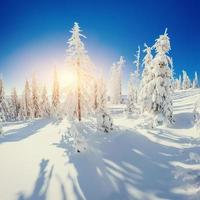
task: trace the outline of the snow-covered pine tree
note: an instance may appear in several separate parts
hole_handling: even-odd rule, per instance
[[[112,68],[111,69],[110,89],[110,95],[111,103],[114,104],[119,104],[121,103],[122,87],[122,67],[124,66],[125,62],[124,58],[121,56],[118,62],[113,64]]]
[[[85,38],[85,36],[81,34],[81,31],[79,25],[75,22],[73,27],[71,31],[72,35],[68,41],[67,58],[67,63],[72,69],[76,77],[76,88],[74,88],[75,91],[74,102],[76,102],[74,110],[76,111],[76,115],[79,121],[81,121],[83,116],[85,116],[92,111],[93,107],[93,104],[91,104],[92,100],[91,99],[95,96],[91,97],[93,94],[93,89],[94,83],[93,85],[94,80],[93,76],[94,66],[89,57],[85,48],[84,44],[81,40],[81,37]],[[71,106],[73,105],[68,105]]]
[[[20,104],[17,93],[16,88],[13,88],[11,94],[10,110],[10,115],[12,116],[10,116],[12,120],[17,120],[19,117]]]
[[[135,101],[133,103],[137,104],[138,102],[139,91],[140,85],[140,46],[138,46],[138,49],[135,56],[136,60],[132,61],[134,62],[132,63],[136,65],[136,70],[130,74],[129,87],[129,91],[133,92],[132,93],[132,96],[134,96],[134,99],[131,100]],[[131,87],[133,88],[130,88]]]
[[[24,94],[22,96],[21,103],[22,109],[22,113],[25,113],[23,114],[25,118],[25,119],[29,119],[33,117],[33,101],[31,95],[31,91],[30,86],[28,81],[27,79],[25,83]]]
[[[137,92],[134,85],[134,81],[133,72],[132,74],[131,72],[130,77],[128,84],[128,96],[127,109],[128,115],[134,112],[136,108],[135,107],[136,102]]]
[[[54,117],[58,117],[59,115],[60,98],[60,88],[58,78],[57,71],[55,67],[54,74],[53,88],[52,97],[52,111],[51,109],[52,114]]]
[[[182,88],[183,89],[185,90],[190,88],[191,86],[191,82],[188,75],[187,76],[187,72],[184,70],[182,71],[183,75]]]
[[[9,114],[7,102],[5,97],[4,88],[3,81],[4,80],[0,79],[0,121],[4,121],[3,122],[9,119]]]
[[[153,72],[155,77],[153,79],[150,83],[151,84],[152,100],[152,104],[151,109],[155,115],[155,125],[157,125],[161,124],[165,122],[170,125],[173,121],[173,110],[172,95],[173,91],[172,84],[173,77],[172,70],[172,63],[171,58],[167,55],[171,48],[170,44],[170,40],[167,33],[167,29],[166,29],[164,34],[159,37],[156,41],[155,45],[154,46],[156,53],[155,57],[153,60]]]
[[[181,75],[179,75],[179,78],[177,84],[177,89],[180,90],[182,89],[182,82]]]
[[[107,98],[106,85],[104,79],[102,74],[98,82],[97,103],[98,107],[97,108],[97,128],[102,131],[104,132],[108,132],[112,130],[113,128],[113,121],[111,117],[108,113],[106,107],[107,102]]]
[[[170,57],[167,55],[171,48],[170,45],[170,40],[167,33],[167,29],[166,29],[164,34],[159,36],[154,45],[155,51],[156,49],[156,54],[154,58],[151,62],[151,73],[147,76],[150,76],[149,81],[143,87],[143,99],[148,102],[145,102],[145,109],[143,110],[146,110],[153,114],[154,118],[153,123],[155,125],[159,125],[164,123],[171,124],[173,121],[173,112],[172,95],[173,91],[172,82],[172,74],[171,67],[172,63]]]
[[[198,88],[199,85],[198,80],[198,75],[196,71],[195,74],[195,75],[192,85],[193,88]]]
[[[144,71],[143,69],[141,84],[140,99],[141,108],[142,112],[146,111],[150,111],[151,107],[152,98],[152,94],[149,91],[150,81],[152,81],[154,77],[154,75],[152,71],[153,67],[153,66],[152,62],[153,58],[151,51],[152,48],[148,46],[146,45],[148,44],[144,44],[145,48],[143,51],[143,52],[147,54],[145,56],[143,60]]]
[[[47,93],[46,87],[44,86],[42,90],[41,99],[41,107],[40,105],[41,109],[41,115],[43,118],[50,117],[51,113],[50,105]]]
[[[40,109],[39,98],[38,87],[36,79],[35,74],[33,74],[32,79],[32,104],[33,118],[39,118],[41,115]]]
[[[25,97],[24,92],[19,100],[20,107],[19,114],[19,119],[21,120],[25,120],[30,118],[31,116],[32,118],[32,115],[28,117],[27,114],[25,101]]]

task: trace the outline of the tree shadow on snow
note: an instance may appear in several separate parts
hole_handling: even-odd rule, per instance
[[[30,121],[27,126],[26,126],[22,128],[17,129],[9,131],[11,133],[4,134],[0,139],[0,145],[1,143],[10,142],[14,142],[19,141],[28,137],[34,134],[40,129],[47,125],[48,124],[53,120],[50,119],[40,119],[38,120]]]
[[[77,173],[76,178],[70,179],[79,190],[74,189],[75,193],[79,199],[96,200],[107,200],[111,199],[120,200],[145,199],[149,200],[154,199],[180,199],[184,196],[176,194],[171,191],[175,185],[175,181],[172,172],[174,168],[170,163],[175,159],[181,159],[183,155],[178,153],[178,149],[174,147],[170,147],[151,141],[145,136],[137,132],[130,129],[120,129],[113,131],[110,133],[104,133],[96,131],[87,123],[80,126],[80,134],[87,136],[88,150],[80,153],[70,153],[71,151],[68,144],[65,143],[63,138],[60,143],[55,145],[59,148],[62,148],[66,154],[68,160],[66,168],[69,164],[73,165],[73,170]]]
[[[49,170],[48,167],[49,160],[43,159],[42,159],[40,163],[40,170],[32,192],[29,196],[26,196],[23,192],[19,192],[18,196],[18,200],[46,200],[47,198],[47,196],[46,195],[49,187],[50,181],[52,177],[53,170],[53,166],[49,167],[51,168]]]
[[[175,123],[172,127],[172,128],[179,129],[188,129],[193,127],[194,125],[193,123],[194,117],[193,113],[189,112],[185,112],[183,113],[179,113],[174,115]]]

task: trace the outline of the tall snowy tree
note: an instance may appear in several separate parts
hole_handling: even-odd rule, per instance
[[[156,49],[156,54],[153,60],[152,61],[152,74],[153,72],[151,79],[147,84],[147,86],[148,90],[146,90],[146,94],[143,93],[144,97],[144,99],[148,99],[148,111],[154,115],[154,125],[158,125],[164,123],[165,121],[168,125],[169,124],[173,122],[173,115],[172,94],[173,90],[172,85],[172,74],[171,67],[172,63],[170,57],[167,55],[171,48],[170,45],[170,40],[167,33],[167,29],[164,34],[159,37],[156,41],[154,45],[155,51]]]
[[[113,122],[111,117],[108,113],[106,108],[107,100],[106,85],[102,75],[101,76],[98,82],[98,91],[97,100],[98,104],[97,113],[97,128],[102,131],[104,132],[108,132],[113,129]]]
[[[140,97],[140,101],[142,112],[147,111],[149,111],[151,108],[151,94],[150,96],[148,95],[149,91],[150,81],[152,81],[154,77],[153,70],[153,66],[152,62],[153,58],[151,51],[153,49],[145,44],[144,43],[145,49],[142,51],[146,54],[143,60],[143,64],[144,68],[142,75],[141,86]]]
[[[91,104],[91,94],[93,90],[93,85],[94,79],[92,74],[94,69],[94,66],[89,57],[86,50],[85,49],[84,43],[81,41],[81,37],[85,39],[85,36],[81,34],[81,31],[79,26],[78,23],[74,23],[74,25],[71,31],[72,35],[68,41],[67,58],[67,64],[72,67],[72,69],[76,77],[75,92],[74,102],[76,102],[74,110],[75,110],[78,120],[81,121],[83,116],[86,116],[92,110],[93,106],[93,104]],[[71,106],[73,105],[68,105]]]
[[[1,121],[5,121],[9,119],[9,114],[7,102],[5,97],[4,88],[3,80],[1,78],[0,81],[0,119]]]
[[[180,90],[182,89],[182,82],[181,75],[179,75],[179,78],[177,84],[177,89]]]
[[[26,80],[25,85],[24,91],[24,95],[22,97],[23,99],[21,100],[21,104],[23,104],[22,109],[25,110],[21,112],[25,112],[25,118],[28,119],[32,118],[33,116],[33,107],[32,103],[33,103],[31,95],[31,91],[28,80]]]
[[[33,117],[35,118],[39,118],[41,116],[40,109],[39,98],[39,94],[38,87],[36,79],[35,74],[33,74],[32,79],[32,105]]]
[[[192,85],[193,88],[198,88],[199,85],[198,80],[198,75],[196,71],[195,74],[195,75]]]
[[[59,113],[60,99],[60,90],[58,78],[57,71],[55,68],[54,73],[54,78],[53,85],[52,100],[52,115],[58,117]]]
[[[111,103],[115,104],[119,104],[121,103],[122,87],[122,68],[124,65],[125,61],[123,57],[121,56],[118,62],[113,64],[112,68],[111,69],[110,89],[110,95]]]
[[[187,76],[187,72],[184,70],[182,71],[183,75],[182,88],[185,90],[190,88],[191,86],[191,82],[188,75]]]
[[[12,120],[17,120],[19,116],[20,104],[17,93],[16,88],[13,88],[12,92],[11,93],[10,111],[10,115],[12,116],[10,116]]]
[[[135,55],[135,60],[132,62],[136,65],[136,69],[135,73],[138,77],[139,80],[140,74],[140,46],[138,46],[138,49]]]
[[[138,46],[138,49],[135,56],[135,61],[134,59],[133,64],[135,64],[136,68],[136,70],[130,74],[129,87],[129,91],[132,91],[132,95],[134,95],[134,100],[133,98],[135,105],[138,101],[138,99],[140,84],[140,77],[141,79],[140,74],[140,46]],[[132,89],[130,88],[131,86],[132,88]]]
[[[50,117],[51,113],[50,105],[47,93],[46,87],[44,86],[42,91],[41,100],[41,107],[40,105],[41,109],[41,115],[43,118]]]
[[[133,72],[132,74],[131,72],[130,77],[128,84],[128,97],[127,108],[128,114],[130,114],[134,112],[135,110],[135,106],[137,99],[136,101],[137,96],[137,92],[135,87],[134,85],[134,81]]]

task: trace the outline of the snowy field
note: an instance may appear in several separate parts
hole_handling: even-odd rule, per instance
[[[193,105],[200,93],[199,89],[176,92],[174,99],[174,111],[176,122],[171,128],[158,127],[150,130],[146,125],[149,119],[145,116],[134,116],[127,118],[123,111],[123,106],[111,107],[109,108],[113,118],[115,127],[111,133],[103,133],[96,130],[95,125],[93,121],[88,121],[78,126],[79,130],[86,140],[87,146],[87,150],[80,153],[75,152],[72,144],[73,142],[69,132],[70,124],[65,118],[61,121],[47,120],[42,119],[23,123],[19,122],[13,123],[8,123],[4,125],[4,134],[0,136],[0,200],[80,200],[84,199],[91,200],[155,200],[168,199],[172,200],[193,199],[200,200],[200,143],[199,136],[193,126]]]

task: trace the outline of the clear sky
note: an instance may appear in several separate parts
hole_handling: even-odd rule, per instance
[[[59,68],[65,68],[66,48],[66,42],[70,35],[69,31],[72,27],[75,21],[79,23],[87,38],[85,44],[91,58],[98,68],[103,68],[107,76],[111,65],[111,64],[119,59],[120,55],[124,56],[127,62],[124,68],[124,91],[129,72],[134,69],[132,62],[133,56],[139,44],[142,48],[145,41],[148,45],[153,45],[156,38],[163,33],[167,26],[168,32],[171,39],[171,46],[172,50],[170,54],[173,58],[176,75],[181,73],[182,69],[186,69],[192,78],[195,71],[200,72],[200,0],[156,0],[101,0],[97,1],[93,0],[69,0],[61,1],[57,0],[53,1],[37,0],[32,1],[28,0],[23,1],[17,0],[0,0],[0,72],[3,76],[7,89],[16,85],[19,89],[24,84],[25,78],[29,78],[34,71],[41,80],[50,80],[54,64]]]

